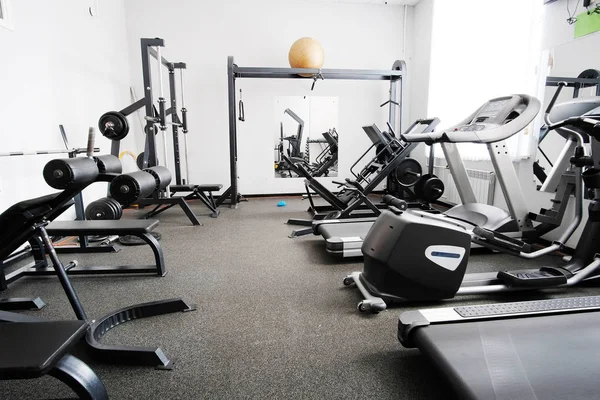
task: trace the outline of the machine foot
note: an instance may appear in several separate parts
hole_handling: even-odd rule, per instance
[[[348,286],[354,283],[360,291],[365,300],[358,303],[357,308],[360,312],[369,312],[376,314],[380,312],[385,310],[387,306],[384,300],[380,297],[374,296],[370,293],[365,285],[361,279],[362,272],[353,272],[353,273],[345,277],[343,281],[344,285]]]
[[[153,366],[163,369],[172,369],[173,362],[169,360],[160,348],[129,346],[110,345],[102,344],[99,341],[109,330],[123,323],[137,319],[177,312],[190,311],[196,308],[189,305],[181,299],[171,299],[134,305],[115,311],[100,318],[92,324],[87,334],[86,340],[92,351],[94,357],[102,361],[114,363]]]

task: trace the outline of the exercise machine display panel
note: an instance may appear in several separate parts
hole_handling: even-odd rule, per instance
[[[540,102],[533,96],[521,94],[490,99],[467,118],[456,125],[446,129],[435,132],[416,134],[402,135],[405,140],[413,142],[425,142],[429,143],[440,142],[457,143],[461,142],[484,143],[491,143],[503,140],[522,130],[531,123],[540,110]]]

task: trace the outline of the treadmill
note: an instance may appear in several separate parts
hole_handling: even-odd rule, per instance
[[[568,399],[572,400],[598,398],[598,372],[600,364],[595,352],[600,346],[600,296],[583,297],[430,309],[404,312],[399,317],[398,338],[404,347],[416,347],[434,364],[446,379],[460,399],[537,400]]]

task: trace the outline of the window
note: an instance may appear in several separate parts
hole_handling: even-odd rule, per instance
[[[522,93],[535,95],[537,84],[537,65],[539,61],[541,29],[543,7],[542,2],[515,0],[491,1],[470,0],[436,1],[433,17],[433,24],[428,114],[440,118],[442,128],[452,126],[465,118],[488,99],[505,95]],[[529,156],[529,137],[534,130],[529,128],[506,141],[514,158],[525,158]],[[466,160],[487,160],[489,156],[482,145],[460,144],[461,156]],[[441,149],[436,155],[442,158]]]
[[[11,18],[11,10],[9,0],[0,0],[0,28],[3,28],[11,30],[13,29]]]

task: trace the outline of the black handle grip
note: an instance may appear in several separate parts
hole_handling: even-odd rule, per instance
[[[395,207],[403,211],[407,209],[408,205],[406,201],[397,198],[393,196],[388,194],[383,197],[383,202],[388,205],[391,206]]]
[[[186,108],[182,108],[181,110],[182,114],[182,124],[183,134],[188,133],[187,116],[187,110]]]

